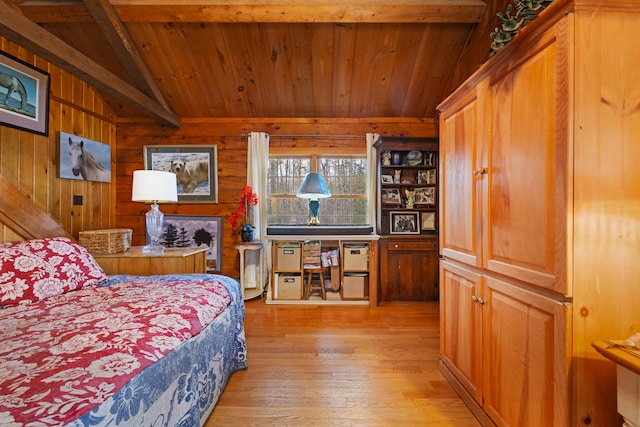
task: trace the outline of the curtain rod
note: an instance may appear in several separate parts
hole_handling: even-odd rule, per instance
[[[345,139],[366,138],[366,134],[358,135],[333,135],[321,134],[323,135],[315,134],[271,134],[267,133],[269,137],[294,138],[324,138]],[[251,134],[245,133],[241,133],[240,136],[242,138],[246,138]]]

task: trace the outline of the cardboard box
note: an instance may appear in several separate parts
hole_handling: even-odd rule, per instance
[[[368,274],[350,274],[346,273],[344,277],[341,289],[341,297],[344,299],[368,299],[369,295],[369,289]]]
[[[368,271],[369,259],[369,245],[365,244],[360,245],[358,244],[345,244],[343,248],[344,254],[343,271]]]
[[[276,270],[301,270],[301,247],[298,243],[297,247],[293,244],[287,244],[285,245],[278,245],[277,250],[277,264],[275,267]]]
[[[279,273],[276,282],[276,287],[274,295],[274,299],[283,300],[298,300],[302,299],[302,279],[301,275],[285,274]]]

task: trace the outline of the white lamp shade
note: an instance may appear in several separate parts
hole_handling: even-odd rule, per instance
[[[163,203],[177,202],[177,185],[176,176],[173,172],[150,170],[137,170],[133,172],[132,201],[152,203],[154,202]]]
[[[305,177],[301,185],[296,194],[296,196],[300,198],[317,200],[318,199],[331,197],[331,194],[321,174],[317,172],[309,172]]]

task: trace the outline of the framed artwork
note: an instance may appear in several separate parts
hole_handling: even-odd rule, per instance
[[[50,74],[6,53],[0,51],[0,124],[42,135],[48,136],[49,100]]]
[[[421,229],[425,231],[435,231],[436,229],[436,213],[434,212],[422,212],[421,215]]]
[[[420,234],[419,212],[392,211],[390,214],[390,234]]]
[[[392,184],[393,182],[393,177],[390,175],[381,175],[381,183],[386,184]]]
[[[428,184],[428,171],[426,170],[419,170],[417,173],[417,180],[416,180],[418,184]]]
[[[424,204],[435,205],[435,187],[423,187],[421,188],[415,188],[415,204]]]
[[[221,271],[222,262],[221,255],[222,235],[223,225],[221,216],[201,216],[179,215],[164,215],[163,232],[161,236],[161,243],[168,247],[207,247],[206,257],[207,267],[207,272],[217,271]],[[149,236],[147,236],[147,243],[150,242]]]
[[[217,154],[217,145],[156,145],[154,146],[144,146],[144,155],[145,169],[152,170],[170,171],[176,174],[179,203],[218,203]]]
[[[58,132],[58,175],[60,178],[111,183],[111,147],[107,144],[102,143],[63,132]]]
[[[381,199],[382,203],[387,204],[401,204],[400,192],[398,188],[382,188],[381,191]]]
[[[435,184],[437,183],[436,174],[436,169],[429,169],[428,172],[426,184]]]

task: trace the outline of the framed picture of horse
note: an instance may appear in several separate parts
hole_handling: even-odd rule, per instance
[[[49,102],[49,91],[50,77],[48,73],[4,52],[0,51],[0,124],[42,135],[48,135]]]
[[[102,182],[111,182],[111,147],[106,144],[63,132],[59,132],[59,154],[58,165],[60,178],[79,180]]]
[[[150,145],[144,147],[144,159],[145,169],[167,171],[176,173],[178,199],[178,203],[218,203],[217,154],[217,145]]]

